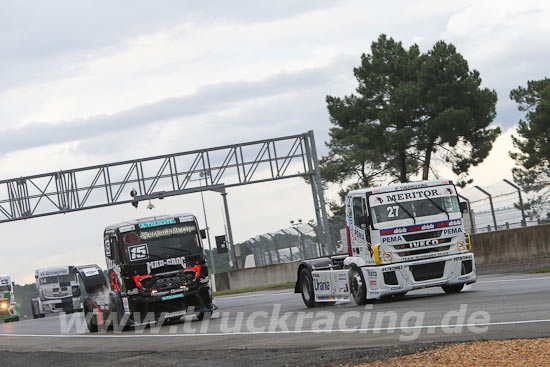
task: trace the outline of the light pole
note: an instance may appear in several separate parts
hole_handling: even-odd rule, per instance
[[[212,274],[215,274],[215,265],[214,260],[211,243],[209,228],[207,218],[203,193],[202,189],[200,192],[203,210],[206,228],[207,238],[209,250],[209,259],[211,264],[212,270]],[[199,179],[190,181],[199,181],[199,186],[202,187],[202,179],[204,178],[206,184],[206,174],[200,171],[199,175]]]
[[[301,246],[302,258],[303,259],[304,259],[308,256],[307,253],[305,244],[303,236],[303,233],[297,228],[301,223],[302,225],[302,219],[297,219],[297,221],[291,220],[290,219],[290,223],[293,229],[297,232],[298,232]]]

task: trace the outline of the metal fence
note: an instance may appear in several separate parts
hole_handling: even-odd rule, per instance
[[[345,252],[344,248],[344,244],[340,236],[340,229],[341,225],[335,223],[331,223],[332,235],[336,244],[336,253],[334,247],[325,245],[319,240],[317,223],[310,221],[306,223],[298,221],[287,227],[273,232],[261,234],[256,236],[236,245],[236,249],[238,261],[240,261],[239,268],[246,268],[276,264],[331,255],[338,253]]]
[[[522,191],[513,183],[507,180],[504,180],[485,187],[476,186],[463,190],[459,191],[460,199],[469,203],[470,209],[470,213],[464,215],[466,230],[472,233],[477,233],[536,225],[546,222],[548,221],[544,219],[549,211],[543,207],[539,209],[539,218],[529,217],[529,213],[525,209],[525,203],[531,196]]]

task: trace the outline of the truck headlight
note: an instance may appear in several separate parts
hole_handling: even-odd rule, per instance
[[[0,304],[0,308],[1,310],[5,310],[8,309],[9,305],[8,302],[1,302]]]

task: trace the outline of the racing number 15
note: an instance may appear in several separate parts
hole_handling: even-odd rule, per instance
[[[399,216],[399,206],[389,206],[388,208],[387,206],[388,216],[390,218],[394,218]]]

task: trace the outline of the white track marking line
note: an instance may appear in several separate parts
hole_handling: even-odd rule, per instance
[[[279,293],[263,293],[247,295],[235,296],[218,296],[214,298],[217,298],[226,300],[230,299],[233,299],[246,298],[264,296],[286,295],[290,295],[295,293],[293,292],[283,292]]]
[[[228,296],[218,296],[215,298],[226,299],[224,300],[231,299],[249,298],[253,297],[268,296],[289,295],[296,294],[293,292],[281,292],[279,293],[262,293],[246,295],[236,296],[226,295]],[[546,280],[550,279],[550,277],[537,277],[535,278],[522,278],[506,279],[502,279],[482,281],[478,281],[471,285],[489,283],[508,282],[519,281],[542,280]]]
[[[519,281],[538,280],[546,280],[550,279],[550,277],[538,277],[534,278],[521,278],[507,279],[491,280],[483,281],[479,281],[473,284],[493,283],[500,282],[508,282]]]
[[[230,336],[264,335],[287,334],[313,334],[339,332],[343,333],[362,332],[373,332],[388,331],[393,332],[399,330],[426,329],[476,327],[483,327],[529,324],[546,323],[550,323],[550,319],[543,319],[539,320],[530,320],[499,322],[460,324],[452,325],[453,324],[420,326],[407,326],[399,327],[350,329],[312,330],[265,331],[249,332],[219,333],[205,333],[173,334],[155,334],[145,335],[141,334],[135,335],[108,335],[86,334],[76,334],[72,335],[66,334],[7,334],[0,334],[0,337],[26,337],[49,338],[95,338],[99,339],[106,338],[152,338],[175,337],[219,336]]]

